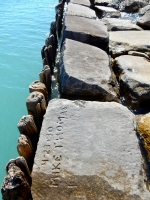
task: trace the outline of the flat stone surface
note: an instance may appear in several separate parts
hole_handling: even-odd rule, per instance
[[[147,60],[146,58],[135,56],[125,55],[123,56],[118,57],[114,60],[116,61],[116,66],[118,69],[118,73],[120,73],[119,77],[121,84],[121,89],[123,92],[125,96],[125,98],[129,105],[130,105],[134,108],[137,108],[141,106],[149,106],[150,96],[150,60]]]
[[[142,52],[150,51],[150,31],[118,31],[114,32],[110,32],[109,35],[110,42],[109,43],[110,51],[112,52],[112,56],[115,57],[116,57],[123,54],[128,52],[129,51],[133,51],[131,50]]]
[[[108,17],[109,18],[113,17],[116,18],[120,17],[120,12],[117,10],[111,7],[103,6],[95,6],[95,8],[101,12],[103,12],[103,17]]]
[[[138,31],[143,29],[138,26],[130,22],[132,21],[128,20],[124,20],[113,18],[103,18],[102,21],[104,22],[108,29],[108,31],[126,31],[133,30],[137,30]]]
[[[69,15],[65,17],[65,20],[63,30],[63,42],[65,38],[66,38],[82,42],[83,43],[91,44],[92,45],[100,48],[106,51],[108,50],[109,35],[108,34],[107,28],[102,21],[84,18],[85,17],[69,16]]]
[[[96,102],[72,101],[61,99],[55,99],[49,102],[49,103],[41,131],[33,168],[32,177],[32,194],[34,200],[61,200],[77,200],[81,199],[86,200],[142,200],[147,200],[150,198],[149,193],[146,189],[146,185],[144,181],[144,175],[142,167],[142,160],[134,125],[135,121],[134,115],[125,107],[115,102],[108,103]]]
[[[73,3],[86,6],[90,6],[90,1],[88,0],[70,0],[70,3]]]
[[[95,11],[90,8],[89,8],[85,6],[73,3],[69,3],[68,6],[66,13],[66,15],[70,15],[83,17],[87,18],[96,19],[96,16]]]
[[[112,86],[112,81],[115,85],[109,66],[109,59],[107,54],[102,50],[98,48],[72,40],[66,39],[66,40],[62,49],[60,59],[60,65],[59,76],[61,92],[66,95],[76,96],[80,96],[81,99],[85,98],[88,99],[92,98],[97,99],[103,101],[118,101],[117,95],[115,91],[118,88]]]

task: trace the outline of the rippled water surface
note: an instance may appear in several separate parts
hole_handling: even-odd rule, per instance
[[[19,136],[19,132],[17,128],[17,124],[21,117],[27,113],[25,102],[29,94],[28,89],[29,84],[35,80],[39,79],[38,75],[42,68],[42,62],[40,52],[42,46],[44,45],[45,39],[49,32],[50,23],[55,19],[55,13],[54,6],[59,2],[55,0],[6,0],[0,0],[0,114],[1,112],[0,121],[0,184],[1,184],[5,175],[5,165],[10,159],[18,156],[17,149],[16,151],[17,140]],[[1,199],[1,193],[0,196]]]

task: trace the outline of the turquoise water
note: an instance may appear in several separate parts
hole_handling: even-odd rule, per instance
[[[5,167],[7,162],[12,158],[16,158],[18,155],[16,148],[17,140],[19,136],[19,132],[17,128],[17,124],[21,117],[27,113],[25,102],[29,94],[28,87],[33,81],[39,79],[38,75],[42,68],[42,63],[40,51],[45,42],[46,36],[48,36],[50,24],[55,18],[55,11],[54,6],[59,2],[55,0],[0,0],[0,115],[1,113],[0,120],[0,185],[2,184],[5,173]],[[0,198],[1,200],[1,193]]]

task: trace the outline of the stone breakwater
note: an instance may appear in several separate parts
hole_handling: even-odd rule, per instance
[[[56,7],[56,21],[51,23],[50,34],[46,40],[41,52],[43,63],[43,69],[40,73],[40,81],[34,81],[29,87],[30,94],[26,102],[28,113],[29,115],[22,117],[18,124],[18,128],[21,134],[18,140],[17,148],[20,157],[10,160],[6,167],[7,174],[4,180],[1,191],[4,199],[45,200],[73,200],[77,199],[90,200],[110,200],[114,199],[119,200],[145,200],[150,199],[150,195],[149,190],[150,186],[150,116],[149,112],[150,90],[150,83],[149,79],[150,69],[150,17],[149,13],[150,3],[148,0],[139,1],[127,0],[98,0],[94,1],[82,0],[75,0],[65,1],[61,0]],[[61,99],[54,99],[49,101],[49,97],[52,91],[52,82],[55,71],[57,42],[57,37],[59,44],[59,59],[58,74],[59,88]],[[132,17],[136,15],[135,24],[131,23]],[[123,16],[128,16],[128,20],[123,18]]]

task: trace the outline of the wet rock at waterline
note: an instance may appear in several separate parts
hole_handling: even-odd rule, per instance
[[[108,33],[107,28],[102,21],[95,20],[91,19],[83,18],[84,17],[70,16],[69,15],[65,17],[65,20],[63,30],[63,42],[65,38],[66,38],[89,44],[100,48],[106,51],[108,51],[108,47],[109,37]]]
[[[31,187],[30,189],[31,183],[31,178],[29,170],[27,165],[23,157],[19,157],[16,159],[10,160],[6,167],[6,172],[7,174],[5,178],[4,179],[1,190],[3,200],[25,200],[31,200]]]
[[[146,12],[141,18],[137,20],[137,25],[141,26],[142,28],[149,29],[150,31],[150,10],[146,11]]]
[[[65,200],[84,199],[93,200],[97,199],[112,200],[112,199],[119,200],[123,199],[132,200],[146,200],[150,198],[149,193],[146,188],[145,178],[142,166],[142,159],[140,149],[138,145],[138,141],[135,130],[135,117],[128,109],[120,104],[113,102],[98,102],[72,101],[61,99],[55,99],[50,101],[48,107],[43,123],[41,131],[32,174],[33,179],[32,190],[33,199],[39,200],[43,199],[48,200],[59,200],[57,199]]]
[[[96,16],[95,11],[90,8],[89,8],[86,6],[81,5],[72,3],[69,3],[68,6],[66,13],[66,15],[85,17],[85,18],[96,19]],[[73,24],[75,25],[74,22]]]
[[[105,24],[107,27],[108,31],[124,31],[135,30],[139,31],[143,29],[138,26],[130,22],[132,21],[128,20],[125,20],[113,18],[103,18],[102,20]]]
[[[90,1],[88,0],[70,0],[70,4],[71,3],[77,4],[90,7]]]
[[[115,32],[109,32],[109,40],[110,38],[109,45],[109,49],[112,56],[112,57],[116,57],[120,55],[127,54],[129,50],[130,51],[134,51],[145,52],[150,51],[150,31],[117,31]]]
[[[115,84],[115,79],[110,70],[109,65],[109,59],[107,54],[102,50],[90,45],[85,44],[72,40],[66,39],[63,46],[61,51],[60,66],[59,75],[60,85],[61,91],[63,95],[78,96],[82,99],[97,99],[101,101],[119,101],[117,93],[118,92],[117,88]]]
[[[150,103],[149,105],[150,99],[150,63],[148,59],[141,57],[135,56],[126,55],[118,57],[115,60],[115,67],[116,73],[119,78],[120,82],[120,88],[124,97],[129,105],[134,109],[141,107],[150,107]]]
[[[111,7],[99,6],[95,6],[95,8],[98,14],[99,13],[101,16],[102,17],[115,18],[119,18],[120,16],[120,12],[117,10]]]

